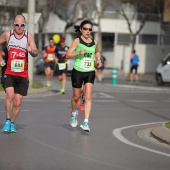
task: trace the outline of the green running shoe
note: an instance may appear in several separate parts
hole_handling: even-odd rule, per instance
[[[2,129],[2,132],[10,132],[11,126],[11,121],[10,120],[6,120],[4,125]]]
[[[63,88],[61,91],[62,94],[65,94],[65,90]]]
[[[83,122],[80,126],[84,131],[89,132],[90,132],[90,129],[89,124],[91,123],[87,122]]]
[[[51,87],[51,84],[50,83],[46,83],[47,88],[48,87]]]

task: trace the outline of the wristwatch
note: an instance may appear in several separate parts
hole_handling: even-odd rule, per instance
[[[102,59],[99,57],[96,58],[97,61]]]

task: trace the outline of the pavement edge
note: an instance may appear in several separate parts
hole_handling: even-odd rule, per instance
[[[161,124],[163,125],[156,127],[152,128],[151,132],[150,133],[153,137],[159,141],[164,143],[170,145],[170,129],[168,128],[166,128],[165,123],[167,122],[163,123]]]

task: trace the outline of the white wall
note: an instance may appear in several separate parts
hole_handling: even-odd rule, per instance
[[[49,17],[47,23],[44,25],[43,30],[44,33],[63,33],[64,29],[66,25],[66,22],[65,21],[60,19],[58,16],[59,15],[57,15],[52,12],[49,14]]]
[[[103,56],[106,58],[107,62],[107,63],[106,67],[109,68],[113,68],[114,62],[113,58],[114,60],[114,53],[112,52],[102,52]]]
[[[161,61],[162,58],[169,53],[170,49],[170,47],[168,46],[164,47],[164,54],[162,51],[161,47],[157,46],[149,45],[136,45],[136,52],[139,56],[139,60],[140,59],[138,72],[142,74],[147,73],[155,73],[156,69],[156,68]],[[121,61],[123,58],[123,70],[125,73],[129,73],[130,67],[130,62],[131,48],[130,46],[126,47],[121,46],[117,45],[116,47],[115,45],[114,57],[113,62],[114,60],[114,66],[118,68],[118,70],[121,70]]]
[[[112,19],[102,18],[100,22],[101,28],[101,32],[113,33],[117,32],[118,33],[124,33],[129,34],[129,31],[128,26],[126,21],[122,19]],[[147,21],[144,26],[140,33],[141,34],[160,34],[160,23],[158,22],[151,22]],[[140,23],[137,21],[133,21],[132,26],[131,25],[132,30],[136,32],[136,30],[138,30],[140,26]]]

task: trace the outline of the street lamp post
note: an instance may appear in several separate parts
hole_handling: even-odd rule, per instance
[[[34,24],[35,8],[35,0],[28,0],[28,22],[27,20],[28,26],[28,32],[29,32],[34,35]],[[29,63],[28,67],[28,71],[29,77],[30,87],[32,87],[33,81],[33,58],[29,53],[28,56],[29,54],[28,59],[28,63]]]

